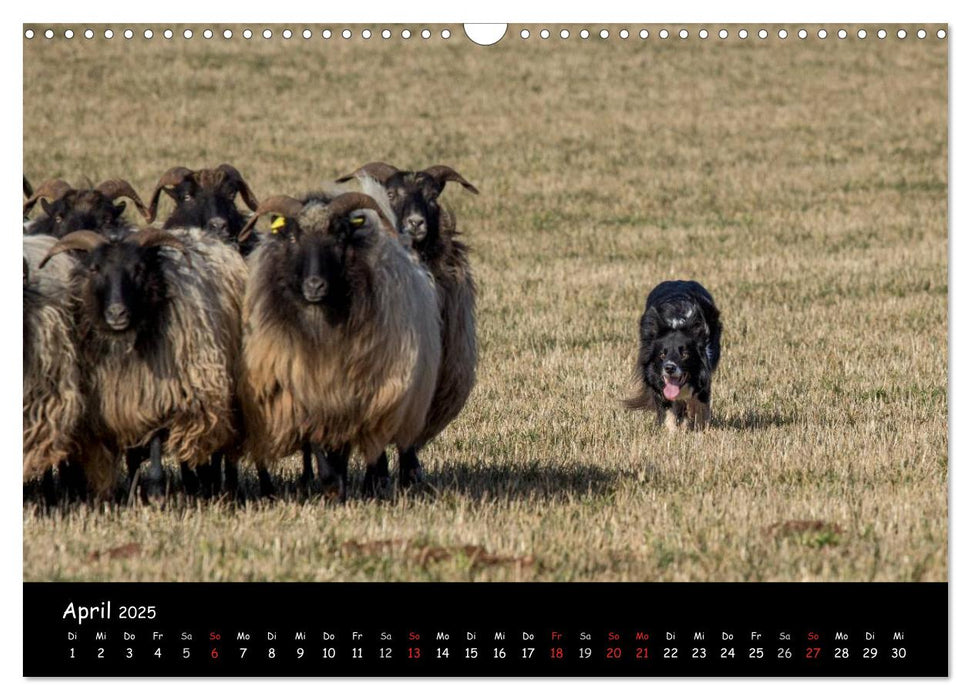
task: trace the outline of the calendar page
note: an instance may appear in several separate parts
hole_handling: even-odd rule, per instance
[[[247,24],[28,24],[23,25],[23,555],[25,676],[799,676],[948,676],[948,25],[944,24]]]

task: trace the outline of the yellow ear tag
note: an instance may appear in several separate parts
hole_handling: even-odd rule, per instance
[[[271,232],[275,234],[282,228],[286,225],[286,221],[285,217],[279,216],[272,221],[271,226]]]

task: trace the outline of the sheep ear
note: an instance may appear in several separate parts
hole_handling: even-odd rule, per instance
[[[259,202],[248,185],[239,172],[235,167],[227,163],[223,163],[216,169],[226,174],[235,187],[237,192],[242,198],[247,207],[252,211],[256,211],[259,205]]]
[[[48,217],[53,216],[53,208],[50,202],[45,199],[41,199],[40,203],[43,210]]]
[[[303,203],[299,200],[283,195],[267,197],[256,209],[237,237],[238,242],[246,240],[252,233],[260,217],[265,214],[270,213],[278,214],[286,218],[296,218],[303,209]]]

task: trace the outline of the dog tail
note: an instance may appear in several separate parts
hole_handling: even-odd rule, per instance
[[[626,398],[622,399],[621,403],[629,410],[635,411],[640,410],[654,410],[656,407],[655,398],[651,391],[643,385],[642,381],[638,381],[635,389],[636,393]]]

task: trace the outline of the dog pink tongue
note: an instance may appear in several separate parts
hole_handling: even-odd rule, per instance
[[[666,399],[673,401],[677,399],[681,391],[681,386],[673,383],[669,380],[666,380],[666,383],[663,389],[663,393]]]

